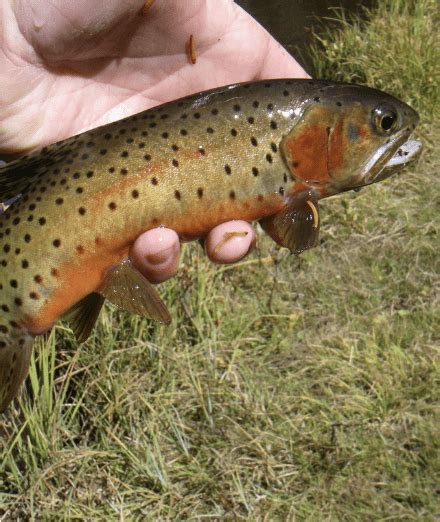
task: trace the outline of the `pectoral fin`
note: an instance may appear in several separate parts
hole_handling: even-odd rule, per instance
[[[28,372],[33,340],[31,336],[25,334],[20,339],[15,338],[2,340],[2,345],[0,348],[0,412],[4,411],[8,405],[16,395]]]
[[[82,343],[87,340],[95,324],[105,300],[103,296],[97,293],[91,293],[85,297],[71,308],[62,318],[68,321],[78,342]]]
[[[128,260],[121,263],[109,274],[103,287],[99,290],[102,295],[120,308],[144,317],[153,319],[166,324],[171,323],[171,318],[166,306],[161,299],[158,293],[148,281]]]
[[[284,209],[277,214],[264,219],[260,221],[263,229],[279,244],[287,248],[294,254],[299,254],[303,251],[314,247],[318,242],[320,221],[318,205],[316,200],[309,196],[303,197],[291,200]]]

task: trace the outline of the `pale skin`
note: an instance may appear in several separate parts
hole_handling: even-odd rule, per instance
[[[91,5],[89,0],[51,0],[43,3],[39,0],[1,0],[0,7],[1,26],[0,39],[0,151],[17,155],[188,94],[222,85],[245,81],[280,77],[303,78],[309,77],[297,62],[249,15],[230,0],[124,0],[108,0]],[[130,254],[137,267],[151,282],[159,283],[173,276],[178,269],[180,249],[179,237],[172,229],[158,228],[142,234],[133,245]],[[244,257],[255,242],[255,232],[248,222],[236,221],[222,224],[211,231],[205,240],[205,250],[211,260],[220,263],[234,262]],[[190,34],[194,35],[196,64],[190,64],[186,47]]]

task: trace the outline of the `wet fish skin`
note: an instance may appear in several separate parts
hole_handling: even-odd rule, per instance
[[[45,331],[68,310],[100,289],[108,299],[118,291],[117,277],[123,277],[127,285],[137,277],[128,265],[118,273],[110,271],[127,258],[130,246],[142,232],[160,225],[175,229],[182,239],[194,239],[206,235],[214,226],[232,219],[263,220],[264,227],[275,240],[291,249],[297,240],[306,248],[315,244],[319,227],[316,218],[318,199],[383,179],[387,163],[407,140],[418,120],[417,113],[405,104],[382,92],[359,86],[322,81],[285,79],[233,85],[184,98],[84,133],[29,155],[0,169],[0,194],[3,201],[21,192],[21,196],[0,218],[0,411],[12,399],[26,373],[33,336]],[[383,111],[396,115],[395,129],[385,130],[380,128]],[[155,309],[160,308],[159,299],[150,293]],[[112,291],[105,291],[106,282],[113,278]],[[147,306],[141,311],[145,315],[155,315]],[[121,288],[120,305],[128,301]],[[165,311],[159,311],[157,317],[166,317]],[[398,169],[395,161],[390,173]]]

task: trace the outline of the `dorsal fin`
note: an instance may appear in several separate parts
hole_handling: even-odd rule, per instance
[[[42,149],[24,156],[9,163],[0,168],[0,202],[5,202],[24,192],[30,183],[39,176],[43,175],[47,172],[49,167],[62,160],[80,145],[75,138],[70,138],[65,140],[43,148]]]

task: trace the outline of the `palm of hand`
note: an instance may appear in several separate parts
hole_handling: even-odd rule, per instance
[[[39,0],[6,1],[0,7],[0,16],[5,22],[0,44],[3,51],[0,56],[0,130],[0,149],[16,152],[44,145],[112,121],[180,96],[224,84],[270,77],[306,76],[304,71],[256,21],[231,1],[203,0],[156,0],[146,14],[141,13],[145,0],[110,0],[90,7],[88,0],[79,0],[69,3],[56,0],[42,5]],[[197,56],[197,65],[190,64],[184,49],[191,33],[195,37]]]

